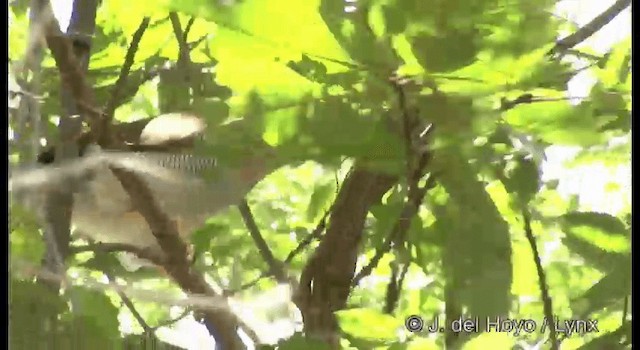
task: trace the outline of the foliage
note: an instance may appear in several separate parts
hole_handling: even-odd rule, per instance
[[[630,39],[619,43],[587,69],[598,79],[589,92],[577,102],[567,99],[567,82],[578,73],[568,62],[550,56],[561,22],[551,14],[554,1],[502,0],[374,0],[346,2],[332,0],[268,1],[255,0],[221,1],[186,0],[140,1],[104,0],[99,6],[88,75],[100,104],[108,102],[133,34],[144,16],[151,16],[151,24],[143,35],[115,120],[123,122],[190,108],[207,119],[214,142],[199,145],[199,152],[231,160],[248,155],[261,141],[277,149],[282,167],[258,184],[248,197],[253,214],[275,257],[283,261],[301,240],[307,240],[333,203],[352,163],[366,160],[372,169],[403,177],[376,206],[370,207],[358,260],[366,264],[382,247],[401,211],[409,184],[405,176],[405,143],[398,126],[405,108],[416,110],[421,122],[435,126],[428,145],[433,157],[426,169],[438,182],[427,193],[402,242],[384,254],[371,276],[352,289],[345,309],[336,312],[345,348],[435,349],[445,347],[445,335],[434,338],[404,331],[404,317],[414,314],[443,319],[453,308],[466,317],[500,316],[542,322],[544,317],[533,254],[526,240],[522,212],[532,212],[532,225],[556,313],[562,319],[600,319],[600,332],[564,340],[569,348],[604,348],[597,344],[620,344],[632,334],[626,316],[631,274],[630,229],[623,212],[607,214],[576,206],[560,195],[556,179],[543,179],[540,152],[551,146],[576,146],[581,150],[573,160],[574,166],[620,166],[630,162],[629,144],[609,145],[613,137],[629,139],[631,122]],[[63,348],[72,340],[77,348],[106,348],[122,335],[124,313],[135,324],[115,293],[88,289],[81,282],[56,296],[25,274],[11,274],[11,341],[14,348],[39,348],[40,337],[25,331],[42,319],[35,311],[58,315],[56,335]],[[236,291],[268,270],[235,207],[213,217],[192,236],[197,266],[222,288]],[[86,252],[69,258],[69,273],[102,278],[107,270],[135,286],[145,286],[175,297],[181,293],[151,271],[126,272],[115,259]],[[41,232],[29,214],[12,207],[10,237],[12,266],[37,265],[44,254]],[[45,55],[40,82],[45,130],[55,130],[55,117],[61,114],[59,73],[53,60]],[[27,1],[13,1],[10,6],[9,49],[11,62],[18,62],[29,43]],[[510,348],[518,344],[534,344],[546,339],[546,334],[524,332],[515,338],[491,333],[463,338],[463,349]],[[190,72],[176,65],[180,50],[167,14],[177,10],[183,27],[194,17],[186,40],[192,44]],[[138,310],[151,327],[171,319],[168,305],[148,299]],[[405,265],[409,266],[395,308],[390,314],[382,311],[389,298],[388,285],[392,272]],[[292,329],[270,348],[288,349],[325,348]],[[245,301],[275,288],[269,277],[234,295]],[[316,240],[288,264],[291,274],[298,276],[314,250]],[[290,318],[290,312],[271,308],[259,316],[264,319]],[[391,82],[395,74],[403,77],[407,108]],[[52,311],[31,309],[30,300],[46,299]],[[536,99],[508,105],[528,93]],[[123,333],[143,333],[136,324]],[[269,328],[257,330],[269,335]]]

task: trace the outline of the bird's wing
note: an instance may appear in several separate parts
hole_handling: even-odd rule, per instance
[[[165,203],[172,203],[171,207],[185,204],[171,202],[189,200],[187,193],[198,193],[198,189],[189,191],[195,185],[205,185],[201,174],[210,171],[215,171],[216,165],[215,159],[184,154],[157,153],[151,152],[139,153],[115,151],[101,151],[97,146],[88,148],[85,157],[52,164],[18,169],[12,172],[9,182],[9,190],[12,194],[12,198],[20,200],[25,195],[41,193],[54,189],[78,194],[87,200],[91,199],[97,211],[104,210],[112,213],[119,210],[133,210],[129,198],[118,180],[108,167],[115,167],[135,173],[151,186],[151,190]]]

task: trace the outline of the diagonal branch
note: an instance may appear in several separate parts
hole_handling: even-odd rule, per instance
[[[552,301],[550,295],[546,279],[546,275],[541,262],[535,239],[532,231],[530,214],[526,208],[522,212],[524,223],[524,231],[531,248],[538,276],[539,286],[543,303],[544,313],[546,320],[546,324],[549,325],[551,345],[551,350],[559,350],[559,345],[555,321],[553,313]]]
[[[424,197],[428,189],[432,188],[435,184],[435,176],[430,176],[426,185],[418,189],[416,194],[412,200],[406,202],[398,219],[395,223],[390,233],[383,243],[383,244],[375,253],[370,262],[357,273],[352,282],[352,288],[358,285],[362,279],[368,276],[378,264],[384,255],[391,250],[393,243],[403,239],[410,226],[412,218],[416,215]]]
[[[618,0],[606,10],[592,20],[587,24],[579,29],[574,33],[567,36],[557,41],[556,44],[550,53],[561,53],[576,46],[594,34],[611,21],[625,9],[631,5],[631,0]]]
[[[312,232],[299,242],[299,243],[287,256],[284,261],[285,264],[288,264],[310,244],[314,239],[318,239],[324,231],[326,227],[326,222],[329,212],[326,212]]]
[[[269,267],[270,274],[275,277],[276,280],[281,283],[288,283],[288,278],[283,266],[282,262],[278,261],[274,256],[265,240],[262,236],[246,199],[243,199],[238,207],[244,222],[249,232],[257,247],[260,254]]]
[[[111,170],[121,183],[129,195],[133,204],[145,219],[163,251],[163,256],[149,252],[140,256],[162,266],[183,290],[191,294],[197,294],[218,297],[217,293],[209,286],[202,276],[191,269],[187,256],[187,246],[178,236],[176,224],[165,215],[155,201],[149,189],[146,184],[129,171],[111,166]],[[97,112],[92,90],[89,86],[72,49],[71,43],[61,35],[57,22],[52,15],[47,27],[46,40],[55,59],[63,80],[68,86],[80,110],[90,115],[89,122],[94,139],[99,139],[101,133],[103,113]],[[213,310],[199,310],[207,325],[214,327],[216,332],[212,333],[218,342],[226,348],[235,349],[246,348],[238,335],[237,330],[241,322],[229,309],[227,304]],[[49,15],[52,9],[48,5]]]
[[[391,262],[391,273],[389,281],[387,285],[385,300],[385,304],[383,309],[385,313],[392,314],[397,306],[402,290],[407,272],[410,265],[409,263],[400,263],[397,259]]]
[[[69,90],[74,98],[77,109],[87,118],[93,134],[93,138],[97,140],[102,131],[102,125],[101,121],[104,115],[102,111],[96,108],[95,98],[91,89],[84,88],[89,85],[82,70],[82,66],[74,53],[72,42],[61,31],[58,23],[53,14],[50,3],[47,1],[42,17],[45,22],[45,38],[50,51],[56,63],[63,83]]]
[[[140,87],[144,84],[157,77],[160,73],[162,69],[162,64],[158,64],[154,67],[150,68],[140,74],[141,76],[132,84],[119,94],[119,97],[115,103],[116,108],[136,95]],[[210,35],[205,35],[200,38],[189,44],[189,48],[190,52],[196,48]],[[156,53],[154,57],[159,57],[159,53]]]
[[[400,215],[390,233],[369,263],[355,276],[352,282],[352,287],[357,286],[362,279],[370,274],[385,254],[390,251],[394,244],[398,244],[404,242],[405,238],[413,217],[417,214],[427,191],[435,186],[435,177],[432,173],[425,185],[420,188],[419,181],[423,177],[430,155],[423,146],[417,147],[414,143],[414,133],[418,122],[414,113],[410,113],[407,99],[402,82],[393,78],[391,83],[395,90],[398,98],[398,106],[402,115],[404,140],[406,157],[406,173],[408,188],[408,197]],[[433,129],[430,125],[422,132],[417,141],[422,144],[426,144],[426,138]]]
[[[202,275],[195,272],[189,263],[187,246],[179,236],[176,223],[163,213],[162,210],[153,197],[152,193],[145,182],[138,178],[133,172],[114,166],[110,166],[111,170],[121,183],[123,187],[129,195],[135,209],[144,217],[164,254],[162,258],[150,256],[153,262],[163,267],[166,271],[183,290],[189,293],[216,297],[220,297],[204,279]],[[235,349],[241,349],[245,347],[237,332],[241,322],[230,310],[228,304],[214,310],[200,310],[200,314],[211,333],[219,344],[224,348]]]
[[[117,80],[114,86],[109,100],[106,105],[104,123],[109,123],[113,117],[113,115],[120,99],[120,96],[125,88],[130,71],[135,59],[135,55],[138,51],[138,47],[143,35],[150,23],[150,17],[144,17],[141,22],[133,37],[126,54],[124,63],[121,69]]]
[[[155,326],[152,329],[156,330],[163,327],[167,327],[172,325],[178,322],[188,316],[192,311],[190,308],[185,308],[185,309],[181,314],[176,317],[160,322]]]
[[[178,14],[175,12],[170,12],[169,16],[172,24],[174,33],[179,46],[179,52],[178,63],[182,65],[186,65],[190,62],[189,55],[189,45],[187,44],[185,32],[183,32],[179,18]]]
[[[46,0],[33,0],[31,4],[32,17],[37,24],[34,29],[32,40],[43,41],[43,36],[55,58],[56,48],[62,56],[66,55],[76,60],[76,65],[68,68],[75,68],[74,73],[84,77],[89,64],[91,40],[92,35],[95,31],[95,18],[97,6],[97,1],[73,1],[71,16],[66,35],[61,32],[58,23],[53,14],[50,1]],[[44,207],[44,236],[47,247],[43,263],[55,271],[64,272],[64,261],[68,255],[70,237],[71,213],[73,206],[73,198],[71,194],[61,189],[55,189],[45,194]],[[77,154],[77,148],[73,142],[81,130],[81,119],[73,117],[79,114],[88,116],[80,106],[84,101],[71,93],[69,81],[65,81],[64,71],[65,63],[56,58],[56,64],[61,75],[61,117],[58,126],[60,146],[57,151],[58,161],[67,158],[74,158]],[[59,39],[67,45],[61,48],[53,45],[54,39]],[[57,290],[61,286],[52,284],[48,286]]]
[[[182,38],[183,41],[186,42],[188,41],[188,35],[196,19],[196,17],[192,16],[187,23],[184,30]]]
[[[120,298],[123,303],[131,313],[147,335],[155,338],[155,330],[148,325],[142,316],[137,310],[135,306],[129,297],[121,289],[114,288],[114,289]],[[110,284],[115,284],[115,278],[111,274],[106,271],[103,271],[108,280]]]
[[[303,270],[293,299],[302,314],[305,333],[309,335],[323,340],[337,347],[339,342],[337,321],[334,312],[344,308],[350,291],[350,285],[354,274],[365,221],[368,211],[373,204],[379,203],[382,197],[398,180],[396,176],[373,172],[358,164],[346,178],[331,210],[331,218],[326,234]]]

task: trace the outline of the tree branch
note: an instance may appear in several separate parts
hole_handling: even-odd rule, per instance
[[[625,9],[631,5],[631,0],[618,0],[606,10],[592,20],[587,24],[579,29],[574,33],[567,36],[557,41],[555,46],[550,52],[550,54],[561,53],[576,46],[594,34],[611,21]]]
[[[239,287],[231,290],[225,290],[223,293],[224,296],[231,296],[235,295],[235,294],[246,290],[256,285],[261,280],[270,276],[270,274],[262,272],[259,277],[255,278],[249,282],[243,284]]]
[[[338,327],[334,312],[345,307],[356,265],[365,220],[370,207],[379,201],[397,180],[396,176],[372,172],[361,166],[357,167],[347,176],[332,208],[330,222],[326,234],[303,270],[298,287],[294,296],[294,301],[302,314],[305,332],[309,335],[323,340],[336,347],[338,346]]]
[[[265,240],[262,236],[246,199],[243,199],[238,207],[244,222],[249,232],[257,247],[260,254],[269,267],[270,274],[280,283],[288,283],[288,278],[283,266],[282,262],[278,261],[274,256]]]
[[[105,114],[102,111],[96,108],[95,99],[92,90],[84,87],[89,85],[82,70],[82,66],[75,55],[72,42],[61,31],[58,23],[53,15],[50,3],[47,1],[45,8],[45,12],[42,17],[45,24],[45,39],[59,70],[62,82],[72,95],[77,108],[83,116],[87,118],[93,134],[93,139],[97,140],[102,131],[102,125],[101,120]]]
[[[133,85],[126,89],[123,94],[122,92],[115,104],[116,108],[125,102],[134,97],[141,86],[151,80],[157,77],[162,69],[161,65],[158,65],[153,68],[147,70],[142,73],[140,78]],[[206,35],[189,44],[189,53],[193,50],[209,36]],[[157,57],[158,53],[157,55],[153,57]]]
[[[384,312],[388,314],[392,314],[394,310],[397,306],[398,301],[400,297],[405,278],[410,264],[408,263],[400,264],[397,259],[391,262],[391,273],[389,281],[386,292],[385,301]],[[402,265],[401,269],[399,265]]]
[[[182,39],[184,42],[188,42],[188,35],[194,23],[196,18],[193,16],[192,16],[187,23],[184,30],[183,34]]]
[[[544,269],[543,269],[539,253],[537,247],[535,239],[532,232],[530,215],[525,207],[522,212],[522,218],[523,216],[525,234],[531,248],[538,276],[539,287],[543,304],[544,312],[550,332],[551,348],[553,350],[559,350],[559,344],[553,311],[552,302],[549,292]]]
[[[135,33],[133,35],[132,40],[125,56],[125,61],[121,69],[117,80],[112,89],[111,96],[105,107],[105,114],[104,123],[110,123],[113,117],[116,108],[120,99],[120,95],[125,88],[130,71],[133,64],[138,47],[143,35],[150,23],[150,17],[144,17]]]
[[[157,325],[151,329],[156,330],[163,327],[167,327],[172,325],[183,319],[189,315],[192,311],[190,308],[186,308],[181,314],[174,318],[166,320],[161,322]]]
[[[192,269],[187,257],[188,253],[187,245],[180,238],[176,223],[163,213],[145,182],[138,178],[133,172],[114,166],[110,166],[111,170],[121,183],[123,187],[129,195],[135,209],[144,217],[164,254],[161,259],[151,257],[153,262],[163,267],[176,283],[185,291],[189,293],[216,297],[220,297],[204,279],[202,275],[197,273]],[[231,312],[228,305],[221,305],[221,307],[214,310],[199,310],[211,334],[224,349],[242,349],[246,348],[237,332],[241,321]]]
[[[301,240],[297,246],[289,253],[284,261],[285,264],[290,264],[292,260],[310,244],[314,239],[318,239],[324,231],[326,226],[326,220],[329,213],[330,212],[326,212],[321,219],[318,224],[311,233]]]
[[[155,338],[155,330],[149,326],[141,315],[137,310],[135,306],[129,297],[120,289],[114,288],[123,303],[128,309],[145,332],[147,334]],[[103,272],[111,285],[115,282],[115,278],[111,274],[104,270]]]
[[[182,289],[189,293],[211,296],[218,296],[216,292],[207,284],[203,277],[191,269],[187,257],[187,248],[178,235],[176,224],[167,217],[156,203],[147,185],[132,173],[124,169],[112,167],[111,170],[129,194],[132,202],[147,222],[164,253],[161,257],[151,251],[139,254],[140,257],[151,261],[163,267]],[[48,22],[46,38],[62,77],[76,101],[79,108],[91,116],[89,120],[93,139],[100,140],[103,114],[94,108],[95,104],[92,91],[87,82],[73,53],[71,43],[61,35],[57,22],[53,19]],[[240,321],[229,309],[227,304],[213,310],[201,310],[200,312],[207,325],[215,327],[216,332],[212,334],[219,344],[225,348],[234,349],[241,349],[245,347],[237,332]],[[250,329],[246,332],[252,333]],[[51,10],[49,5],[49,15]]]
[[[433,129],[430,125],[419,136],[416,141],[421,144],[418,148],[414,141],[414,131],[418,123],[417,119],[414,114],[409,111],[408,103],[402,82],[393,79],[391,82],[397,94],[398,100],[398,106],[402,115],[406,162],[406,179],[408,187],[408,198],[398,219],[382,246],[378,249],[368,265],[363,268],[354,278],[352,282],[352,287],[357,286],[362,279],[370,274],[377,265],[385,253],[389,252],[394,244],[401,244],[405,239],[406,233],[409,228],[413,217],[417,214],[421,204],[427,191],[435,186],[435,177],[432,173],[423,187],[419,187],[419,181],[423,177],[430,155],[426,150],[426,138]]]
[[[77,105],[84,100],[73,94],[72,88],[65,79],[64,72],[65,63],[55,57],[56,49],[70,58],[75,60],[74,73],[84,77],[89,64],[91,38],[95,30],[95,18],[97,6],[97,2],[92,0],[77,0],[73,1],[71,16],[66,34],[61,32],[58,23],[53,14],[50,2],[46,0],[34,0],[31,5],[38,22],[40,31],[34,38],[41,40],[43,34],[50,50],[56,59],[56,64],[61,75],[61,102],[62,108],[60,121],[58,127],[60,146],[57,150],[57,161],[78,156],[77,147],[74,142],[75,137],[80,133],[82,125],[80,118],[74,117],[79,114],[84,117],[88,115]],[[47,246],[45,260],[49,266],[53,254],[55,263],[64,273],[64,261],[68,255],[70,238],[71,213],[73,206],[73,196],[69,193],[59,188],[47,193],[45,200],[45,220],[44,235]],[[50,39],[60,39],[66,46],[57,48]],[[59,285],[49,285],[55,289],[59,289]]]
[[[184,66],[190,63],[189,54],[189,45],[187,44],[185,32],[182,30],[178,14],[175,12],[170,12],[169,16],[172,24],[174,33],[179,46],[179,51],[178,64]]]
[[[411,221],[413,217],[417,212],[428,189],[432,188],[435,184],[435,176],[430,176],[426,185],[418,189],[418,193],[412,198],[414,199],[406,202],[398,219],[395,223],[390,233],[385,240],[383,244],[376,252],[370,261],[361,271],[357,273],[352,282],[352,287],[356,287],[362,279],[368,276],[378,264],[384,255],[391,250],[393,243],[403,239],[410,226]]]

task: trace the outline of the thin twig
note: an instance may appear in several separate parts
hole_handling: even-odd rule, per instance
[[[150,81],[158,76],[163,68],[159,65],[157,68],[153,68],[145,71],[142,75],[142,77],[138,80],[134,86],[130,86],[124,94],[120,94],[120,98],[116,102],[116,108],[122,104],[129,99],[135,96],[142,85]],[[206,35],[202,37],[189,44],[189,50],[192,51],[193,50],[206,39],[210,35]],[[158,55],[156,52],[156,56]]]
[[[600,56],[580,51],[581,50],[572,49],[568,49],[567,51],[566,49],[566,53],[577,57],[578,58],[582,58],[587,59],[591,61],[598,62],[602,61],[606,56]]]
[[[270,274],[275,277],[276,280],[281,283],[287,283],[287,275],[284,270],[282,262],[278,261],[274,256],[265,240],[262,236],[246,199],[243,199],[238,206],[240,212],[244,222],[253,240],[257,247],[260,254],[269,267]]]
[[[186,42],[188,41],[188,35],[194,23],[196,18],[193,16],[191,16],[185,27],[184,32],[182,38],[183,41]]]
[[[262,272],[260,276],[256,278],[249,282],[243,284],[239,287],[231,290],[226,290],[223,292],[223,296],[227,297],[232,296],[238,293],[246,290],[253,287],[259,282],[265,278],[266,278],[272,275],[271,274]]]
[[[120,72],[117,80],[112,90],[110,98],[104,109],[105,111],[105,118],[104,122],[106,123],[110,122],[120,99],[120,95],[126,85],[129,74],[134,62],[138,47],[143,35],[150,23],[150,17],[144,17],[135,33],[133,35],[132,40],[125,56],[125,60]]]
[[[184,32],[182,30],[178,14],[175,12],[170,12],[169,16],[172,24],[174,33],[179,46],[179,55],[178,60],[179,64],[185,65],[189,63],[189,47],[186,41]]]
[[[137,310],[135,306],[129,297],[122,290],[115,288],[115,290],[118,295],[123,303],[131,313],[139,324],[142,327],[146,334],[155,338],[155,333],[154,329],[149,326],[141,315]],[[105,275],[110,284],[114,284],[115,278],[111,274],[106,271],[102,271]]]
[[[408,271],[409,265],[408,263],[402,264],[402,267],[399,271],[399,267],[398,258],[391,263],[391,274],[387,288],[385,302],[384,312],[388,314],[392,314],[397,305],[400,296],[402,292],[402,289],[406,275]]]
[[[423,187],[419,187],[419,182],[422,177],[429,158],[429,152],[416,150],[413,141],[413,130],[416,124],[414,116],[410,113],[404,90],[399,81],[392,80],[392,84],[398,96],[398,104],[402,115],[407,167],[408,198],[397,221],[382,246],[376,250],[374,257],[369,262],[360,272],[356,274],[352,282],[352,287],[357,286],[362,279],[370,274],[385,254],[390,251],[394,244],[399,244],[403,242],[410,225],[412,219],[417,213],[427,191],[435,186],[435,177],[432,173]],[[421,142],[426,142],[426,137],[433,128],[428,128],[421,137]]]
[[[289,253],[284,261],[285,264],[290,264],[292,260],[310,244],[314,239],[318,239],[320,237],[326,226],[326,220],[328,215],[330,211],[327,211],[323,216],[317,225],[311,233],[301,240],[297,246]]]
[[[544,312],[546,320],[546,324],[549,325],[551,345],[551,350],[559,350],[559,345],[554,315],[553,314],[552,300],[550,296],[546,279],[546,275],[542,265],[535,238],[532,231],[530,214],[526,208],[522,210],[522,214],[524,223],[524,231],[531,248],[538,276],[539,287],[543,304]]]
[[[396,304],[399,297],[398,284],[397,286],[398,278],[398,273],[399,275],[397,260],[395,260],[390,263],[391,270],[386,290],[385,303],[384,308],[384,313],[388,314],[392,314]]]
[[[392,85],[395,89],[398,96],[398,102],[402,117],[403,131],[406,162],[406,177],[408,184],[409,198],[415,190],[417,185],[417,181],[414,181],[414,156],[412,134],[413,127],[415,123],[413,115],[409,113],[405,93],[403,88],[399,82],[393,81]]]
[[[424,186],[418,189],[417,194],[414,199],[406,202],[402,211],[398,219],[395,223],[390,233],[385,240],[380,248],[376,250],[376,252],[367,265],[360,270],[353,279],[352,284],[352,288],[358,285],[362,279],[368,276],[378,264],[384,255],[391,250],[393,243],[397,241],[399,237],[403,237],[406,233],[413,217],[417,212],[428,189],[432,188],[435,184],[435,176],[431,175]]]
[[[185,309],[181,314],[174,318],[163,321],[158,323],[156,326],[152,327],[154,331],[160,328],[170,326],[178,322],[188,316],[192,311],[190,308],[185,308]]]
[[[618,0],[606,10],[596,17],[583,27],[579,28],[576,32],[565,37],[557,41],[555,46],[550,52],[550,54],[561,53],[566,50],[574,47],[594,34],[611,21],[626,8],[631,5],[631,0]]]

